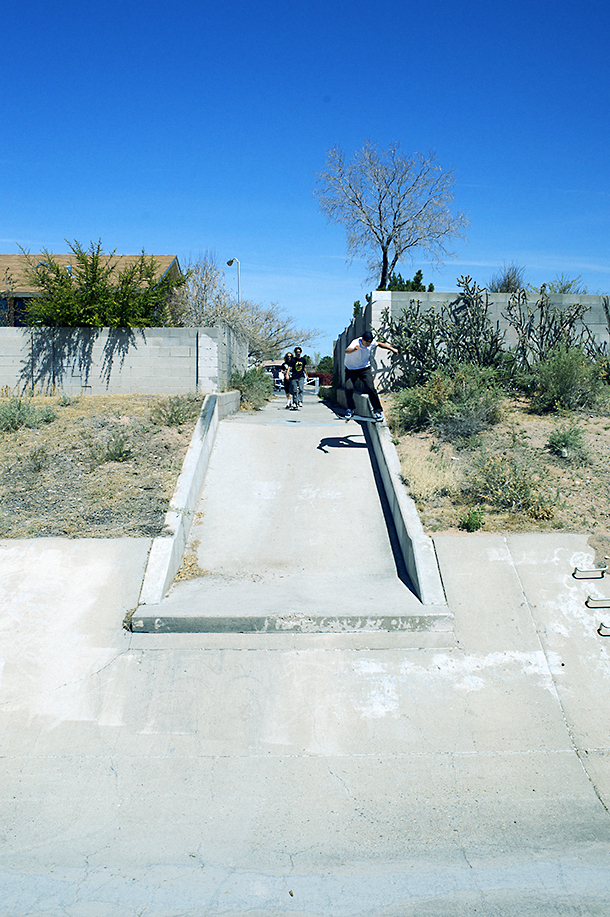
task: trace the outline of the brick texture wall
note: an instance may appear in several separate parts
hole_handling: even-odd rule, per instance
[[[140,393],[147,394],[177,394],[191,392],[219,392],[227,388],[233,370],[243,372],[247,365],[247,341],[233,332],[227,325],[214,328],[156,328],[134,329],[0,328],[0,390],[7,393],[63,391],[69,394]]]

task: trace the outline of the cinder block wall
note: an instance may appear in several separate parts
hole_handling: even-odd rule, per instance
[[[339,389],[344,385],[344,355],[346,346],[367,326],[383,333],[383,312],[387,309],[393,318],[397,319],[410,301],[420,301],[422,309],[439,308],[458,299],[459,291],[437,292],[400,292],[374,291],[364,311],[337,339],[334,350],[335,383]],[[600,344],[610,345],[610,332],[603,304],[604,297],[600,295],[556,295],[551,296],[552,306],[567,307],[577,302],[590,308],[585,317],[584,322]],[[502,293],[489,293],[490,321],[506,333],[506,346],[516,344],[516,334],[504,317],[510,294]],[[390,390],[392,374],[389,370],[391,361],[388,352],[376,350],[376,388],[382,392]],[[536,298],[534,293],[530,298],[530,305],[534,306]]]
[[[356,338],[361,336],[366,329],[372,327],[372,304],[367,302],[361,313],[353,319],[349,326],[343,331],[335,343],[334,351],[333,372],[333,381],[337,390],[343,389],[345,381],[345,375],[344,356],[346,347]]]
[[[213,382],[214,376],[214,366],[216,371],[217,387],[215,391],[219,392],[227,387],[234,371],[242,373],[247,369],[248,347],[248,341],[243,337],[235,334],[229,326],[222,325],[211,328],[206,328],[204,337],[200,339],[200,356],[206,346],[205,337],[207,337],[214,343],[215,347],[212,364],[206,364],[205,370],[202,374],[209,377]]]
[[[444,304],[449,304],[457,300],[460,295],[458,291],[438,292],[398,292],[376,291],[372,294],[371,311],[371,324],[378,330],[383,324],[382,313],[387,308],[393,318],[397,319],[410,301],[419,301],[423,309],[430,308],[439,308]],[[574,294],[552,294],[550,298],[551,304],[560,308],[566,308],[578,302],[589,309],[585,316],[585,323],[599,342],[610,342],[610,336],[603,304],[604,296],[597,294],[578,295]],[[490,321],[506,333],[506,341],[508,345],[516,343],[516,335],[504,316],[511,293],[489,293]],[[536,294],[529,294],[530,307],[534,306],[537,298]]]
[[[18,394],[30,390],[41,392],[59,390],[71,394],[139,393],[150,394],[177,394],[195,391],[218,392],[228,388],[231,374],[234,370],[245,371],[247,364],[248,341],[238,336],[226,325],[216,328],[75,329],[69,328],[0,328],[0,388]]]

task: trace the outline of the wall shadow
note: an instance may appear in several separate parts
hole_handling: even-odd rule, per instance
[[[108,331],[108,336],[103,348],[102,365],[100,372],[100,376],[105,382],[107,388],[109,387],[111,376],[115,361],[118,359],[118,364],[119,372],[122,367],[125,359],[131,347],[137,349],[135,330],[131,328],[110,328]],[[143,342],[146,343],[145,330],[140,328],[137,331]]]
[[[126,328],[115,329],[85,328],[61,328],[46,327],[30,329],[29,345],[19,373],[19,386],[22,391],[27,389],[47,391],[51,389],[63,388],[66,382],[86,387],[96,366],[94,360],[94,348],[104,329],[107,335],[102,350],[99,375],[108,389],[115,364],[120,370],[130,349],[137,346],[136,329]],[[144,329],[137,329],[137,333],[146,341]]]

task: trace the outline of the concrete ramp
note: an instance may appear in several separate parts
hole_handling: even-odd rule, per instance
[[[227,631],[276,633],[297,632],[317,633],[370,631],[449,634],[453,619],[446,606],[422,606],[409,581],[362,426],[353,422],[347,424],[310,394],[300,412],[286,411],[283,399],[276,398],[262,411],[249,415],[242,413],[221,422],[194,518],[186,551],[187,566],[194,578],[176,583],[160,605],[140,606],[132,620],[133,632],[195,631]]]

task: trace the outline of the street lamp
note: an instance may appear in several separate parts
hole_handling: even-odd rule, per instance
[[[233,258],[226,262],[228,266],[232,266],[234,262],[237,262],[238,276],[238,305],[241,301],[241,292],[240,269],[240,262],[238,258]]]

